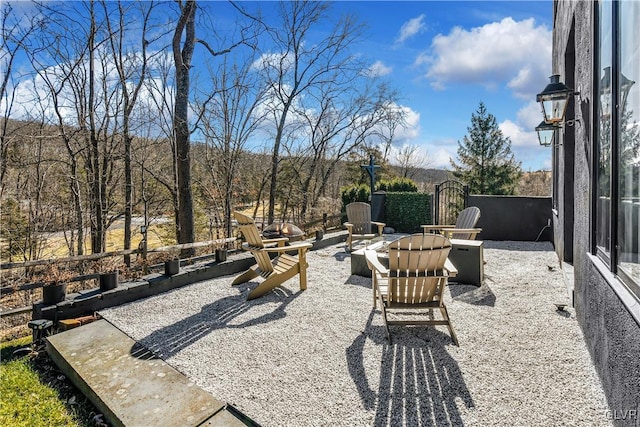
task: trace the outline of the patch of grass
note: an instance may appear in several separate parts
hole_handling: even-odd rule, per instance
[[[38,353],[32,352],[18,352],[14,357],[14,351],[30,345],[32,337],[27,337],[0,344],[0,425],[16,427],[59,426],[93,426],[97,424],[94,420],[95,410],[89,401],[60,373],[44,351]]]
[[[67,242],[63,235],[57,233],[47,238],[46,246],[39,258],[53,258],[69,256],[69,250],[67,246]],[[114,226],[107,231],[106,236],[105,251],[114,251],[123,250],[124,232],[123,228]],[[163,237],[167,233],[163,232],[162,225],[154,224],[149,227],[147,236],[148,238],[148,247],[152,248],[174,244],[176,243]],[[142,234],[134,232],[132,236],[131,248],[137,248],[142,238]],[[85,247],[90,248],[90,236],[86,236]]]
[[[0,365],[0,375],[2,379],[0,385],[0,425],[16,427],[21,426],[29,427],[34,426],[78,426],[74,419],[58,396],[56,391],[40,382],[38,375],[29,362],[22,358],[13,360],[5,364]]]

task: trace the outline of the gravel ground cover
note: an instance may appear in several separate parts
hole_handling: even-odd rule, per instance
[[[231,287],[232,276],[201,282],[143,300],[102,311],[101,315],[221,400],[231,403],[262,426],[458,426],[586,426],[610,426],[604,393],[589,357],[573,310],[557,311],[555,303],[567,303],[567,294],[557,257],[549,243],[485,242],[485,283],[480,287],[452,283],[445,292],[445,300],[461,346],[453,345],[446,327],[392,327],[393,342],[388,344],[379,310],[373,310],[370,278],[350,275],[350,257],[342,244],[309,253],[308,290],[299,292],[297,277],[257,300],[246,301],[246,295],[257,282]]]

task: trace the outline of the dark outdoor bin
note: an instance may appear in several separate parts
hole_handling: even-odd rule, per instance
[[[374,193],[371,197],[371,221],[381,222],[385,223],[385,210],[386,192],[382,191]]]
[[[66,283],[52,283],[45,285],[42,289],[42,294],[43,302],[44,306],[56,304],[65,300],[66,298]]]
[[[179,273],[180,261],[179,259],[177,259],[173,260],[165,261],[164,265],[165,273],[163,273],[167,276],[170,276],[175,275]]]
[[[106,291],[111,290],[116,288],[118,284],[118,272],[101,273],[99,277],[99,285],[101,291]]]
[[[215,256],[216,262],[220,263],[221,262],[225,262],[227,259],[227,249],[221,248],[217,248],[219,249],[215,249]]]

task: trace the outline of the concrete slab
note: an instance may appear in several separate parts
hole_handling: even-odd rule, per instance
[[[94,322],[47,338],[47,351],[56,364],[105,416],[112,426],[180,426],[219,425],[245,425],[225,409],[225,404],[200,388],[179,372],[138,344],[106,320],[99,320]]]

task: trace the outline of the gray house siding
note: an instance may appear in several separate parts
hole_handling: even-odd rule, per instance
[[[579,119],[577,123],[560,131],[562,146],[556,147],[558,158],[554,163],[556,184],[554,230],[556,251],[560,260],[574,265],[574,304],[587,346],[602,382],[610,408],[609,416],[617,425],[640,426],[640,307],[632,293],[625,293],[624,287],[592,253],[591,223],[594,217],[592,206],[593,190],[592,186],[594,134],[594,102],[599,102],[594,90],[596,80],[594,72],[594,15],[597,6],[595,2],[554,1],[553,72],[561,75],[561,80],[581,94],[574,97],[573,110],[567,112],[567,119]]]

